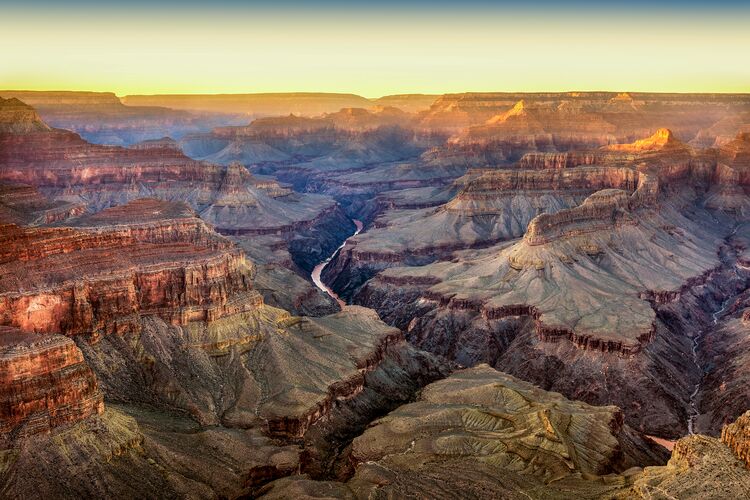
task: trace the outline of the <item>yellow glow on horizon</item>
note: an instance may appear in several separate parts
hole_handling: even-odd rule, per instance
[[[747,14],[709,21],[699,16],[657,15],[645,19],[631,16],[547,15],[540,13],[493,13],[489,15],[379,16],[353,12],[339,15],[295,13],[244,13],[240,15],[155,12],[152,16],[126,12],[94,13],[90,17],[61,12],[36,13],[33,17],[12,11],[0,16],[0,44],[5,48],[0,64],[0,89],[112,91],[119,94],[285,92],[295,91],[350,92],[370,97],[398,93],[436,93],[478,91],[552,91],[587,90],[689,92],[750,92],[750,20]]]

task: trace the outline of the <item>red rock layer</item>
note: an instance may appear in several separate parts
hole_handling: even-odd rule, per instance
[[[71,132],[55,130],[49,132],[35,132],[20,134],[0,134],[0,164],[4,167],[0,172],[0,180],[19,182],[45,188],[64,188],[68,186],[83,185],[95,187],[105,184],[118,184],[145,183],[153,186],[176,181],[187,182],[206,182],[219,186],[224,175],[224,167],[191,160],[178,151],[167,148],[135,149],[90,144]]]
[[[457,298],[432,292],[428,290],[421,293],[423,299],[435,301],[442,307],[453,310],[467,310],[480,313],[485,320],[494,320],[517,316],[523,316],[530,317],[534,323],[534,331],[539,341],[556,342],[565,339],[579,349],[609,353],[615,353],[623,357],[628,357],[637,353],[652,341],[656,332],[656,326],[652,325],[651,329],[638,337],[636,343],[628,343],[620,341],[602,339],[590,335],[578,333],[566,327],[546,325],[541,319],[541,314],[535,306],[526,304],[518,304],[495,307],[489,307],[478,301]],[[379,275],[376,280],[383,283],[403,285],[414,285],[431,284],[428,277],[411,281],[395,279],[385,275]]]
[[[541,153],[535,152],[526,154],[519,160],[518,165],[520,169],[543,169],[547,170],[552,169],[572,168],[577,166],[594,165],[601,161],[601,155],[597,152],[593,151],[585,152],[577,152],[554,153]]]
[[[365,375],[378,367],[385,359],[390,346],[405,342],[403,335],[400,331],[394,329],[393,333],[383,336],[375,347],[366,357],[355,360],[358,371],[350,377],[339,381],[328,387],[328,395],[320,402],[306,413],[302,415],[269,419],[266,423],[268,431],[272,436],[302,438],[309,427],[321,418],[329,414],[336,400],[343,400],[351,398],[363,391],[365,384]]]
[[[26,435],[48,431],[55,427],[76,422],[104,411],[103,397],[98,388],[95,376],[84,360],[81,352],[72,340],[60,335],[40,335],[23,332],[13,328],[0,327],[0,435],[9,438],[19,433]]]
[[[550,171],[532,170],[510,170],[488,171],[468,183],[445,207],[450,210],[453,206],[460,206],[462,201],[471,200],[480,202],[489,198],[497,198],[501,192],[517,193],[519,191],[545,191],[568,192],[572,191],[591,192],[611,188],[626,190],[632,192],[638,186],[640,175],[637,171],[627,168],[583,167],[579,168]]]
[[[228,241],[212,232],[199,219],[192,217],[144,221],[129,226],[115,223],[133,206],[105,211],[81,222],[92,226],[77,228],[22,228],[12,225],[0,227],[0,324],[14,326],[30,331],[76,334],[95,331],[111,332],[126,327],[133,314],[156,314],[175,324],[182,324],[194,320],[210,320],[259,305],[262,299],[252,288],[253,267]],[[172,204],[150,200],[136,202],[138,212],[146,205],[168,207]]]

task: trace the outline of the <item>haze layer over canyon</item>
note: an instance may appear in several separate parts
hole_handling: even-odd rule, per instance
[[[750,116],[750,95],[607,92],[418,94],[369,99],[352,94],[131,95],[120,98],[110,93],[0,91],[0,497],[7,498],[258,498],[742,498],[750,496]]]

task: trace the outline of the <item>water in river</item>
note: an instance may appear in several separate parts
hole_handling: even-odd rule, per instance
[[[345,247],[348,239],[359,234],[363,228],[363,224],[360,220],[352,219],[356,227],[355,232],[336,249],[327,259],[315,266],[311,274],[311,277],[315,285],[320,289],[336,300],[342,308],[347,305],[336,293],[321,280],[321,274],[324,268],[326,267],[339,251]]]

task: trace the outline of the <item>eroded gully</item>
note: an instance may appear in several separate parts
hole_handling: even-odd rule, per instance
[[[704,375],[704,368],[700,363],[698,350],[700,342],[709,329],[703,329],[696,334],[692,339],[692,354],[693,362],[701,374],[701,377],[695,385],[694,389],[689,398],[689,412],[687,424],[689,435],[694,434],[694,426],[696,418],[700,417],[700,412],[697,405],[698,395],[702,386]],[[715,311],[712,315],[712,327],[716,327],[721,316],[725,311],[731,302],[736,297],[733,295],[723,301],[719,310]],[[747,269],[735,260],[731,268],[739,280],[738,267]],[[731,233],[726,239],[727,243],[736,233],[739,226],[736,225]]]
[[[312,282],[320,289],[336,300],[339,305],[343,308],[347,305],[345,301],[339,297],[337,293],[324,283],[321,281],[321,274],[323,270],[337,254],[340,251],[345,247],[349,239],[360,233],[363,228],[363,224],[360,220],[352,219],[356,227],[355,232],[340,245],[327,259],[315,266],[311,274]]]

